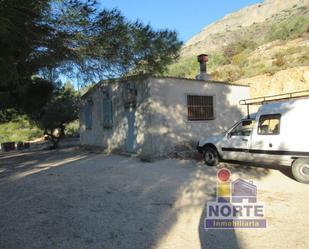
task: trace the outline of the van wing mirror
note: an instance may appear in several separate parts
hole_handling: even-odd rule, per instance
[[[243,120],[242,122],[242,126],[248,126],[252,124],[252,120]]]

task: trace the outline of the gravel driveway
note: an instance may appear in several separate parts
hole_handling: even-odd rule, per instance
[[[258,188],[258,199],[265,203],[268,226],[266,229],[207,230],[202,229],[206,201],[214,200],[216,192],[216,168],[205,167],[202,163],[189,160],[166,159],[150,163],[142,162],[135,158],[116,155],[93,154],[81,151],[76,148],[60,149],[62,150],[0,154],[0,249],[19,248],[61,248],[121,249],[158,248],[162,249],[235,248],[309,248],[309,186],[298,183],[289,177],[289,169],[276,170],[264,168],[221,164],[230,168],[233,178],[242,177],[246,179],[252,179]]]

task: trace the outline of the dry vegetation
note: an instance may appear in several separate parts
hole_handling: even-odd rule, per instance
[[[293,15],[288,18],[277,20],[269,24],[267,28],[265,26],[265,33],[261,32],[261,36],[257,40],[247,39],[242,39],[226,46],[222,49],[209,53],[210,59],[208,66],[208,70],[211,74],[213,79],[227,81],[235,81],[240,79],[252,77],[258,75],[267,74],[272,75],[279,71],[290,68],[309,65],[309,20],[306,16],[309,12],[309,5],[300,10],[305,16],[297,16]],[[198,73],[198,64],[195,56],[187,58],[182,58],[177,62],[169,67],[166,75],[172,76],[194,78]]]

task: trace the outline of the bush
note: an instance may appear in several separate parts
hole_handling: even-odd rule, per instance
[[[199,71],[199,65],[197,61],[197,59],[194,55],[194,57],[187,58],[178,60],[177,62],[169,66],[167,72],[163,74],[166,76],[178,77],[182,77],[195,78]]]
[[[68,137],[79,137],[79,120],[76,120],[72,122],[67,125],[65,129],[65,136]]]
[[[286,64],[286,61],[284,55],[281,53],[277,53],[275,56],[274,61],[272,63],[273,66],[281,67]]]
[[[240,67],[239,66],[231,65],[226,65],[221,67],[212,74],[212,75],[215,79],[224,81],[228,81],[232,82],[237,80],[240,79],[243,73]]]
[[[167,76],[178,77],[191,78],[195,78],[196,75],[199,74],[199,63],[197,62],[197,58],[198,57],[194,56],[193,57],[181,59],[175,63],[169,66],[167,72],[163,75]],[[209,70],[213,70],[217,68],[219,66],[227,64],[227,60],[225,57],[223,52],[214,52],[209,54],[209,61],[207,65]]]
[[[9,122],[1,123],[0,126],[0,143],[14,141],[30,141],[43,135],[43,131],[36,126],[30,123],[29,119],[25,116],[17,116],[15,119]]]
[[[227,60],[223,52],[214,52],[209,55],[209,61],[208,65],[210,69],[214,69],[219,66],[227,64]]]
[[[263,63],[259,63],[254,65],[253,65],[247,68],[243,69],[243,76],[246,77],[252,77],[258,75],[264,74],[268,69],[269,67],[267,66]]]
[[[211,75],[211,79],[216,80],[221,80],[221,76],[219,71],[217,70],[216,70],[212,72]]]
[[[228,45],[223,49],[224,53],[224,55],[228,63],[232,63],[232,60],[235,55],[240,54],[244,52],[249,54],[250,52],[251,51],[257,47],[257,45],[255,42],[247,40],[243,40],[245,41],[235,42],[237,43],[232,43]]]
[[[307,54],[305,54],[301,56],[298,60],[300,64],[301,65],[309,65],[309,55]]]
[[[266,36],[266,41],[282,40],[286,40],[290,38],[294,38],[306,32],[306,29],[309,23],[308,19],[302,16],[294,16],[287,19],[272,25],[270,30]]]
[[[233,56],[231,60],[231,63],[237,65],[241,67],[243,67],[248,64],[248,58],[250,54],[250,51],[247,49],[246,49],[240,53]]]

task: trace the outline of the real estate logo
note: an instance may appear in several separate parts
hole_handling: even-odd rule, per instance
[[[217,176],[217,197],[216,201],[207,203],[206,210],[206,217],[204,220],[204,229],[225,229],[248,228],[266,228],[265,209],[265,205],[261,203],[257,202],[257,188],[252,181],[247,181],[240,178],[233,181],[230,180],[231,173],[228,169],[224,168],[218,171]]]

